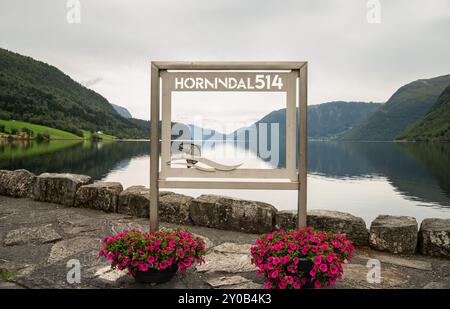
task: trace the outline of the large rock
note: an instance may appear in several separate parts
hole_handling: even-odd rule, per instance
[[[183,225],[187,225],[192,224],[189,214],[189,205],[193,198],[189,196],[184,195],[171,192],[164,193],[160,193],[160,204],[158,213],[160,221],[174,223]]]
[[[450,219],[445,219],[432,218],[428,219],[424,219],[421,224],[419,235],[419,250],[422,254],[434,256],[441,256],[449,258],[450,256]]]
[[[415,253],[417,245],[418,224],[415,218],[404,216],[399,216],[379,215],[372,223],[370,229],[370,246],[377,250],[390,252],[396,254],[402,254],[411,255]]]
[[[13,171],[5,170],[0,170],[0,195],[10,196],[15,197],[23,198],[24,197],[31,197],[33,192],[33,187],[35,180],[36,176],[32,173],[28,171],[23,169]]]
[[[159,213],[159,221],[187,225],[192,224],[189,214],[189,204],[193,198],[184,195],[166,191],[159,191],[159,202],[160,200],[158,215]],[[120,193],[117,211],[119,213],[130,215],[136,217],[141,217],[148,218],[149,216],[150,194],[149,189],[143,186],[131,186]]]
[[[197,225],[220,229],[240,231],[251,233],[262,233],[272,231],[276,213],[275,207],[266,203],[254,201],[242,200],[233,198],[214,195],[202,195],[194,199],[190,203],[190,215],[195,225]]]
[[[297,225],[297,211],[291,210],[282,210],[284,211],[279,211],[276,213],[275,222],[275,228],[281,230],[281,229],[286,230],[292,230],[296,229]]]
[[[38,201],[57,203],[73,207],[76,193],[79,187],[92,183],[91,177],[83,175],[65,173],[61,174],[55,173],[44,173],[36,177],[34,188],[34,199]]]
[[[124,190],[121,184],[117,182],[95,182],[95,183],[82,186],[78,189],[76,194],[74,207],[78,207],[91,208],[108,212],[117,212],[117,207],[119,199],[119,194]]]
[[[355,245],[360,246],[368,245],[368,232],[365,223],[363,219],[344,212],[325,210],[309,210],[307,216],[307,225],[319,230],[329,230],[335,233],[346,235]]]
[[[131,186],[125,190],[120,193],[119,198],[119,202],[117,210],[118,213],[126,214],[131,215],[136,217],[140,217],[149,218],[149,212],[150,196],[149,189],[143,186]]]

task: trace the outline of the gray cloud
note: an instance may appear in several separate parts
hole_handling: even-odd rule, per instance
[[[310,69],[309,98],[311,103],[339,100],[385,101],[400,86],[413,80],[450,73],[450,2],[445,0],[424,1],[414,0],[381,1],[382,24],[368,24],[366,20],[366,1],[356,0],[316,1],[200,0],[193,1],[179,0],[153,1],[81,0],[81,24],[67,24],[66,19],[66,1],[60,0],[27,1],[23,0],[0,0],[0,46],[42,60],[58,67],[78,81],[91,81],[102,75],[102,82],[92,84],[91,88],[100,93],[110,101],[128,108],[134,116],[149,119],[149,61],[154,60],[308,60]]]
[[[99,83],[104,79],[100,77],[96,77],[98,78],[94,78],[86,81],[82,83],[85,87],[89,87],[88,88],[93,86]]]

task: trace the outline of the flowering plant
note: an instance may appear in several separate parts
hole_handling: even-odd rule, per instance
[[[144,232],[137,229],[127,230],[112,237],[103,238],[102,247],[98,256],[104,256],[111,261],[111,268],[128,269],[128,274],[135,275],[137,271],[141,271],[145,272],[149,269],[163,270],[176,267],[182,272],[188,267],[196,263],[204,263],[205,245],[204,241],[196,237],[186,229],[180,228],[175,229],[167,229],[153,230],[149,232]]]
[[[260,237],[251,248],[252,262],[258,269],[258,276],[263,274],[266,280],[265,288],[279,288],[283,289],[288,288],[299,288],[312,285],[316,288],[321,288],[324,284],[328,287],[334,284],[337,280],[342,278],[343,269],[342,264],[351,261],[352,255],[354,248],[351,242],[346,236],[320,231],[316,231],[310,228],[306,228],[299,231],[292,231],[286,232],[282,230],[262,235]],[[305,263],[310,265],[309,270],[305,270]]]

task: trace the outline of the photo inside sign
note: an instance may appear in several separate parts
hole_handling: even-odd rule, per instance
[[[170,72],[166,71],[161,73],[162,83],[162,141],[161,150],[162,158],[161,177],[258,178],[262,177],[285,178],[295,178],[295,154],[289,153],[295,150],[295,143],[287,143],[288,139],[295,142],[296,126],[295,108],[297,75],[290,72],[228,72],[224,71],[212,72]],[[285,116],[292,113],[293,117]]]

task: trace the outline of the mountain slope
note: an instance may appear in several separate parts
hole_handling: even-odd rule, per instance
[[[111,104],[115,110],[118,114],[125,118],[133,118],[130,112],[124,107],[111,103]]]
[[[423,140],[450,141],[450,86],[448,86],[441,94],[435,104],[427,114],[403,132],[398,138],[399,139],[420,141]]]
[[[47,126],[71,132],[82,137],[82,130],[97,131],[123,138],[133,138],[148,137],[148,133],[131,121],[120,116],[109,102],[102,96],[73,80],[58,69],[45,63],[0,48],[0,119],[14,119]]]
[[[338,102],[332,102],[308,106],[308,136],[314,138],[337,136],[349,130],[358,125],[374,112],[382,106],[382,104],[376,103],[353,102],[336,101]]]
[[[436,101],[440,94],[450,83],[450,74],[444,76],[428,79],[423,79],[415,81],[399,88],[384,105],[359,126],[353,129],[344,135],[343,139],[352,140],[393,140],[409,126],[427,113]]]
[[[376,103],[354,102],[335,101],[308,106],[308,137],[313,138],[324,138],[333,137],[344,133],[359,124],[375,111],[380,108],[383,104]],[[265,123],[279,123],[279,127],[282,135],[285,135],[286,115],[286,109],[285,108],[271,112],[268,114],[254,124]]]

